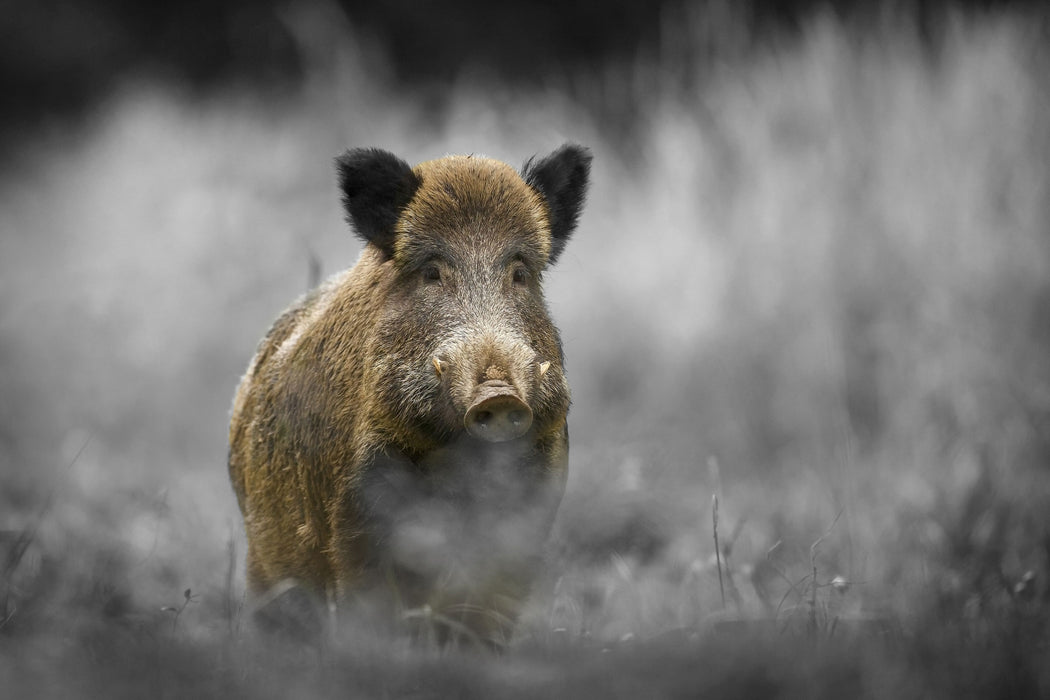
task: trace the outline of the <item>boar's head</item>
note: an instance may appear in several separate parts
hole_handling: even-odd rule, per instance
[[[374,335],[377,403],[392,407],[390,432],[400,436],[401,448],[410,453],[420,447],[440,445],[464,433],[484,442],[502,442],[562,430],[570,399],[559,335],[549,316],[542,290],[543,272],[559,257],[575,227],[587,186],[590,153],[580,146],[566,145],[543,159],[528,161],[520,174],[501,162],[474,156],[453,156],[423,163],[413,169],[391,153],[376,149],[352,149],[336,161],[348,217],[360,236],[381,253],[383,274],[375,293],[383,295],[381,315]]]

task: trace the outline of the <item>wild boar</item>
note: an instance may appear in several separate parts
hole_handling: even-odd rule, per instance
[[[576,226],[588,185],[591,154],[581,146],[564,145],[545,158],[529,160],[519,173],[503,162],[475,156],[449,156],[412,167],[384,149],[353,149],[335,159],[347,219],[366,244],[355,266],[327,280],[280,316],[261,343],[235,395],[230,426],[229,472],[248,533],[247,583],[255,595],[289,579],[341,606],[370,593],[394,602],[400,611],[429,610],[434,618],[496,643],[505,639],[528,592],[542,548],[563,493],[568,464],[567,414],[571,402],[559,333],[550,318],[542,288],[544,271],[559,258]]]

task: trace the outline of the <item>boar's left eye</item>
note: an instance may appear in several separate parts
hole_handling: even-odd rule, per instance
[[[514,266],[512,274],[512,279],[515,284],[522,285],[527,283],[529,276],[528,270],[524,265],[520,263]]]
[[[441,273],[439,268],[435,263],[430,263],[421,268],[421,274],[422,278],[425,282],[432,283],[441,282]]]

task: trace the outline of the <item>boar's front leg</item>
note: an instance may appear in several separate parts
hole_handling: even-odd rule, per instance
[[[406,572],[395,571],[397,562],[405,556],[398,551],[405,548],[403,530],[409,527],[414,512],[427,500],[426,485],[412,461],[395,450],[381,450],[355,470],[339,495],[334,514],[332,551],[336,573],[336,593],[339,600],[369,596],[389,599],[402,605],[422,604],[417,595],[407,597],[401,589],[414,581]],[[409,588],[420,588],[418,582]]]
[[[457,636],[499,645],[508,639],[538,564],[537,533],[525,538],[520,514],[515,514],[514,503],[504,503],[495,514],[480,508],[462,482],[453,480],[460,488],[449,488],[450,464],[417,464],[395,451],[380,451],[369,461],[341,502],[340,527],[336,527],[336,551],[344,558],[337,571],[341,597],[354,599],[355,609],[379,612],[379,618],[423,621],[423,629],[438,630],[439,637]],[[501,532],[509,527],[516,532]]]

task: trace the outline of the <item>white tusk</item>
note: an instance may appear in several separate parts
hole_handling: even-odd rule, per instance
[[[550,361],[545,361],[539,364],[539,375],[540,377],[544,376],[549,369],[551,364]]]
[[[444,370],[444,365],[441,361],[437,356],[432,356],[432,362],[433,366],[438,377],[440,377]]]

